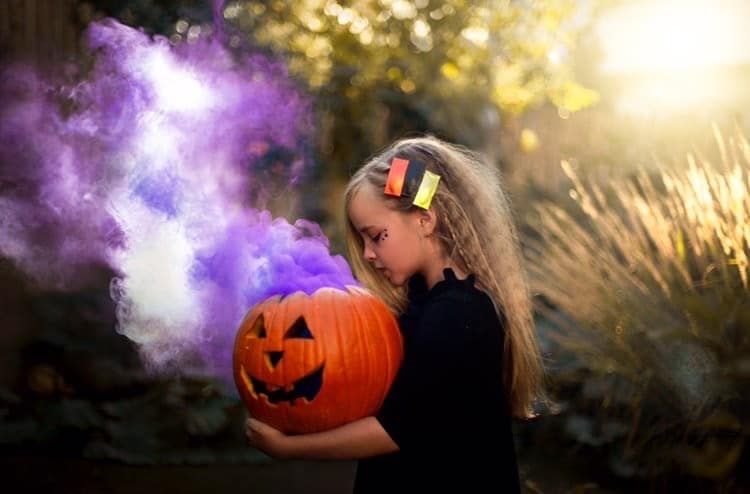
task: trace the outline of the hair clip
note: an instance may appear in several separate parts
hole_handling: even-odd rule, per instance
[[[428,210],[437,188],[440,176],[427,170],[425,165],[421,161],[415,160],[409,160],[396,157],[391,162],[391,167],[386,182],[384,192],[385,194],[397,197],[403,197],[405,196],[414,198],[412,204]]]

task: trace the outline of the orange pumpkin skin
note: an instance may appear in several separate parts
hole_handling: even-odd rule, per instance
[[[236,335],[233,354],[233,372],[236,386],[251,416],[289,434],[316,432],[330,429],[375,413],[382,404],[403,358],[403,340],[395,317],[381,300],[362,288],[348,287],[346,291],[333,288],[320,288],[311,296],[298,291],[286,297],[274,296],[256,305],[247,313]]]

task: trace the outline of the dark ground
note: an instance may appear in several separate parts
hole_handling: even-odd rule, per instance
[[[350,492],[354,474],[354,464],[349,462],[270,462],[261,464],[241,465],[173,466],[132,466],[115,463],[89,461],[80,459],[57,459],[37,457],[3,458],[0,474],[5,479],[4,486],[15,486],[8,490],[2,489],[3,493],[88,494],[162,493],[169,494],[218,494],[222,493],[243,494],[288,493],[333,494]]]
[[[92,461],[78,458],[48,457],[26,455],[0,457],[0,475],[4,480],[3,493],[87,494],[102,493],[112,494],[141,493],[198,494],[242,493],[265,494],[343,494],[351,492],[355,470],[355,462],[333,461],[264,461],[243,465],[173,466],[134,466],[110,462]],[[524,484],[524,494],[618,494],[642,491],[613,484],[605,485],[608,481],[601,479],[597,482],[583,473],[585,460],[551,458],[522,459],[520,468]]]

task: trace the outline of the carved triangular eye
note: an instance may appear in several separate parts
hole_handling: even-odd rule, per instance
[[[285,335],[285,338],[296,338],[313,339],[313,336],[309,330],[305,321],[303,317],[299,317],[292,325]]]
[[[251,329],[248,333],[250,337],[262,338],[266,338],[266,333],[263,314],[261,314],[256,320]]]

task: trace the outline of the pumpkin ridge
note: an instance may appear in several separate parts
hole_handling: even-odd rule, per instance
[[[369,321],[366,316],[362,314],[364,298],[362,294],[359,293],[354,296],[354,302],[352,305],[352,319],[357,330],[357,335],[356,340],[362,348],[360,361],[362,372],[360,375],[364,376],[364,382],[362,385],[369,391],[373,386],[373,374],[372,370],[373,364],[371,348],[373,343],[369,340],[370,326]],[[362,400],[356,405],[359,407],[358,414],[364,414],[373,413],[369,402]]]
[[[367,350],[367,361],[370,367],[374,367],[379,370],[382,366],[383,361],[381,360],[382,356],[375,348],[378,348],[376,339],[378,335],[373,335],[374,330],[373,326],[374,322],[370,316],[377,314],[373,307],[363,304],[364,300],[361,297],[356,305],[359,316],[363,323],[359,325],[364,334],[364,339]],[[375,376],[372,370],[368,369],[368,389],[375,389],[379,393],[379,388],[378,384],[382,380],[382,376]],[[372,409],[377,403],[377,401],[368,396],[369,400],[365,405],[368,409]],[[374,413],[373,409],[370,413]]]
[[[377,331],[383,341],[384,355],[384,366],[387,374],[383,386],[379,404],[382,405],[389,389],[395,379],[397,373],[403,360],[404,347],[400,325],[398,319],[384,301],[378,298],[378,303],[382,306],[382,310],[373,310],[377,319],[378,324],[385,328],[390,328],[390,331]]]
[[[379,336],[384,355],[382,356],[384,360],[386,372],[385,379],[381,382],[382,385],[378,391],[378,396],[377,400],[378,406],[384,401],[389,385],[392,380],[391,370],[388,365],[391,361],[392,357],[391,338],[382,332],[377,332],[375,336]],[[378,311],[373,310],[373,315],[377,324],[383,328],[387,327],[386,321],[383,319]]]
[[[315,325],[313,329],[317,344],[314,348],[305,348],[302,357],[302,362],[307,362],[308,360],[317,358],[318,348],[326,348],[328,337],[328,333],[327,328],[324,328],[321,323],[321,317],[319,304],[314,301],[318,300],[312,296],[305,299],[302,305],[304,313],[313,315],[311,319]],[[320,417],[309,417],[306,422],[306,426],[315,429],[319,429],[323,427]],[[322,387],[329,382],[324,373],[321,377],[321,393],[324,388]],[[325,353],[323,357],[324,363],[327,359]]]
[[[351,371],[349,367],[350,363],[357,360],[352,358],[348,351],[347,344],[349,340],[344,331],[335,331],[335,344],[338,352],[341,356],[338,369],[341,374],[341,382],[349,382]],[[338,310],[334,312],[332,316],[335,320],[333,326],[337,328],[343,325],[351,322],[351,304],[342,304]],[[343,298],[339,293],[331,292],[329,295],[331,299],[330,301],[331,305],[335,305],[336,299]],[[346,396],[339,396],[337,402],[339,402],[343,409],[345,405],[350,403]],[[350,414],[347,409],[345,413],[347,421]],[[358,375],[355,371],[354,376]]]
[[[278,339],[280,348],[284,351],[286,350],[285,345],[284,336],[291,305],[296,298],[295,293],[288,297],[282,297],[278,302],[278,307],[282,308],[277,315],[279,319],[275,321],[273,328],[274,339]],[[281,372],[279,382],[285,384],[287,381],[288,369],[290,360],[287,357],[277,368],[277,372]],[[275,405],[270,401],[270,397],[267,397],[267,403],[272,406],[277,406],[283,416],[285,422],[291,421],[290,411],[288,406],[281,406],[281,403]]]

